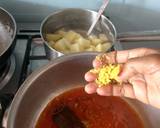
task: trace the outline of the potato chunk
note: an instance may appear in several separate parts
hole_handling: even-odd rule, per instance
[[[90,45],[90,41],[82,37],[80,38],[79,38],[74,42],[78,43],[79,43],[79,44],[83,49],[88,48],[89,48],[91,44]]]
[[[74,43],[76,44],[72,44],[70,47],[71,52],[79,52],[83,50],[83,47],[78,43]]]
[[[95,35],[91,35],[88,37],[84,37],[78,33],[72,30],[66,31],[63,30],[65,29],[61,29],[52,34],[46,34],[47,41],[48,41],[50,46],[54,48],[58,51],[65,53],[81,52],[84,51],[93,51],[104,52],[108,50],[111,46],[111,44],[108,40],[108,39],[105,34],[100,34],[96,36]]]
[[[100,52],[103,51],[103,48],[101,43],[96,46],[96,51]]]
[[[72,42],[76,39],[81,37],[80,34],[77,33],[71,30],[67,32],[64,36],[64,38],[71,42]]]
[[[62,35],[63,38],[67,32],[66,32],[62,29],[59,30],[55,33]]]
[[[86,51],[96,51],[95,48],[95,46],[92,45],[88,48],[84,50]]]
[[[104,34],[99,34],[99,39],[105,42],[109,41],[106,35]]]
[[[68,42],[66,39],[63,38],[61,39],[55,43],[54,48],[59,51],[66,51],[68,48],[68,44],[67,46]]]
[[[112,45],[110,45],[112,44],[108,42],[103,44],[102,45],[102,51],[104,52],[110,49]]]
[[[63,37],[62,35],[58,34],[47,34],[46,37],[47,40],[52,41],[57,41]]]

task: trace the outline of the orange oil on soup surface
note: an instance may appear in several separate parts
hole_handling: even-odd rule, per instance
[[[43,111],[40,115],[40,116],[36,125],[36,128],[58,128],[52,119],[53,112],[59,107],[63,104],[63,105],[67,105],[78,117],[87,127],[85,128],[144,128],[144,126],[141,119],[134,109],[133,110],[127,102],[122,99],[118,97],[103,97],[96,94],[92,94],[90,95],[85,93],[83,89],[84,88],[77,88],[68,91],[58,96],[51,101]]]

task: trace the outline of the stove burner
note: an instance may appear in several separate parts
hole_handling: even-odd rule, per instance
[[[9,82],[13,75],[15,70],[15,57],[16,56],[12,55],[5,65],[1,68],[0,73],[0,89],[1,89]]]

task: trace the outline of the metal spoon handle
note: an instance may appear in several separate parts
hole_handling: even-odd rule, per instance
[[[87,35],[90,35],[93,29],[100,17],[104,11],[109,2],[109,0],[104,0],[103,3],[98,12],[97,17],[92,24],[89,29],[87,33]]]
[[[153,30],[151,31],[147,31],[133,32],[119,33],[117,37],[117,40],[123,42],[131,41],[129,42],[136,41],[160,41],[160,30]]]

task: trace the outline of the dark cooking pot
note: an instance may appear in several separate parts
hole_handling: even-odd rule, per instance
[[[16,34],[16,23],[12,15],[4,9],[0,7],[0,69],[4,67],[3,66],[6,62],[10,56],[13,50],[15,45],[15,41],[14,41]]]
[[[66,55],[60,57],[55,59],[55,60],[50,62],[49,64],[38,70],[29,76],[20,88],[15,96],[10,108],[8,118],[7,124],[7,128],[34,128],[34,127],[39,116],[42,111],[51,100],[56,96],[72,88],[78,87],[79,86],[83,86],[85,83],[83,76],[84,76],[85,72],[89,70],[92,66],[92,62],[93,58],[98,54],[96,53],[90,52],[92,53],[81,53]],[[160,124],[160,110],[159,110],[138,102],[135,100],[131,100],[123,99],[125,100],[138,112],[145,122],[146,123],[146,127],[144,128],[159,128]]]

